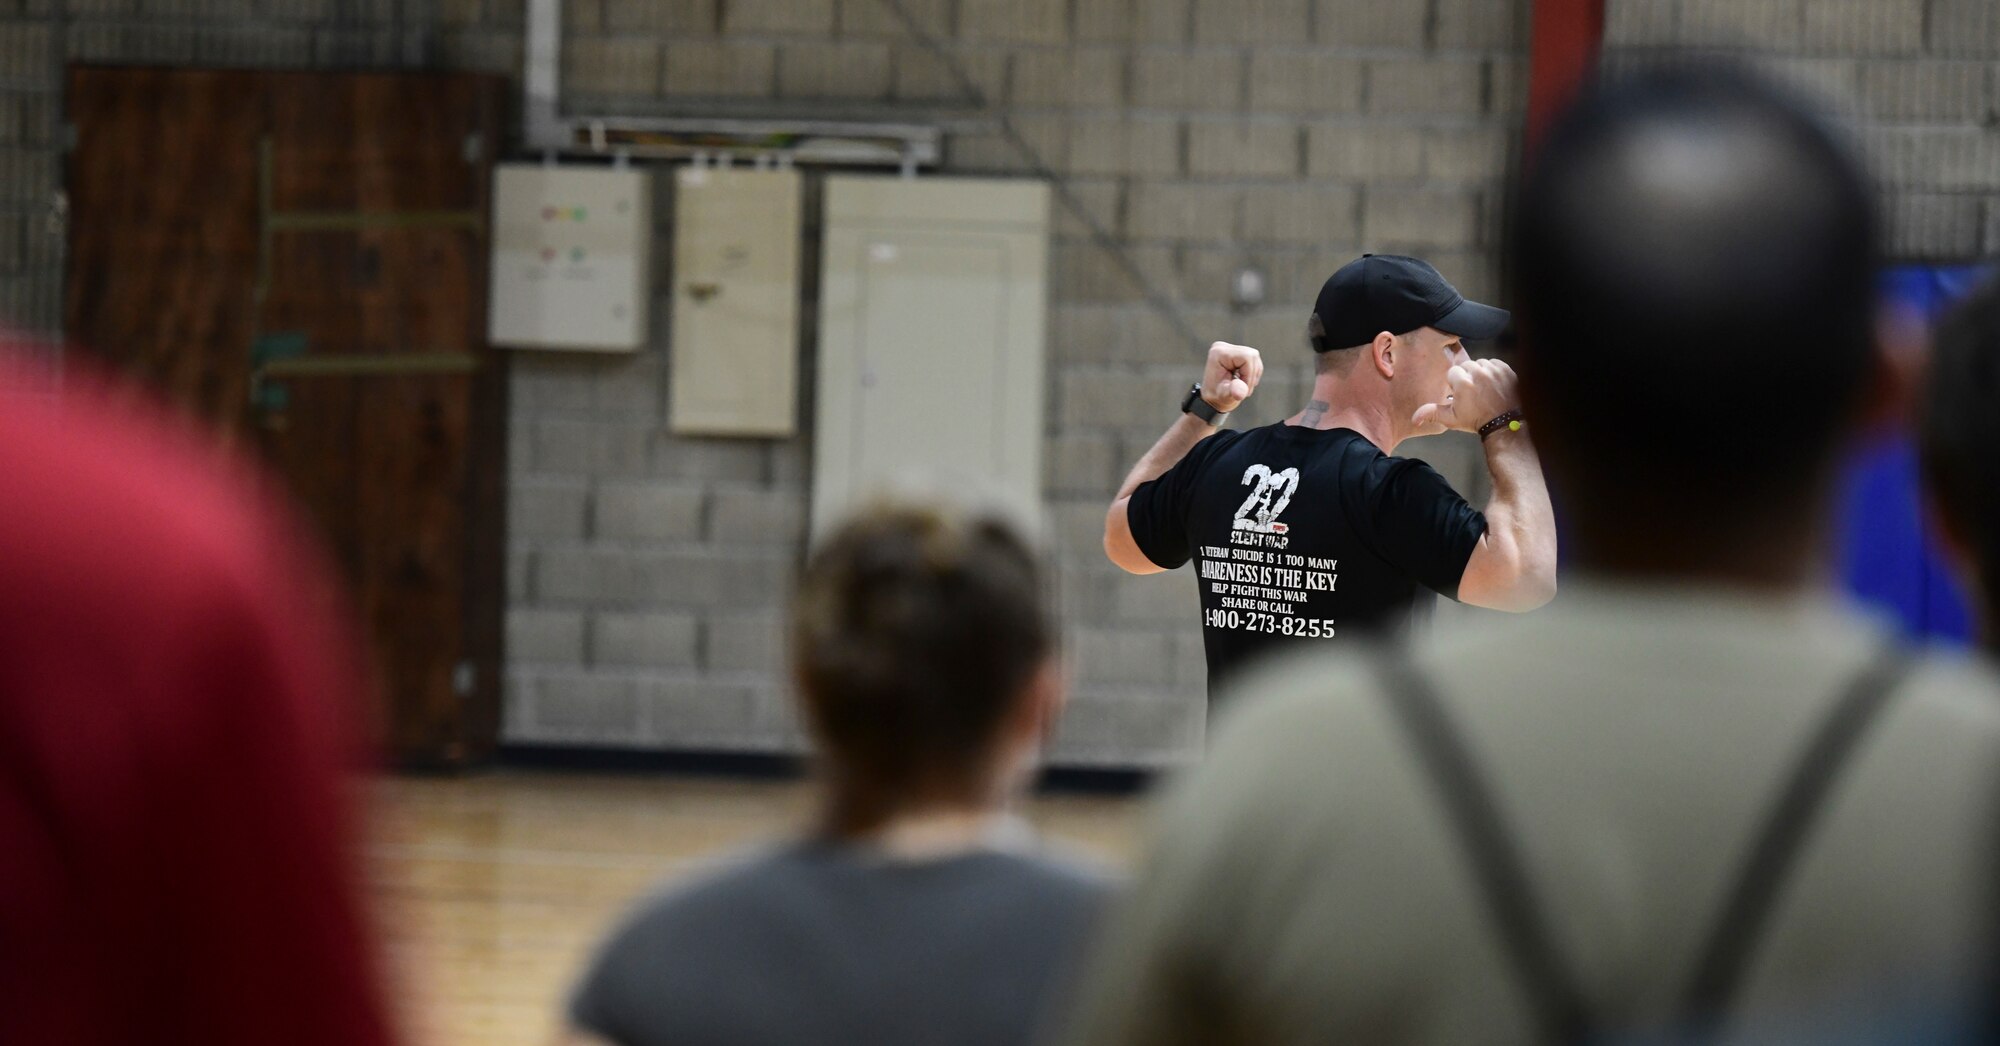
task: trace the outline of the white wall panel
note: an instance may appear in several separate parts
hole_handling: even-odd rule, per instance
[[[797,390],[801,177],[795,170],[761,171],[684,167],[677,170],[669,425],[678,434],[774,437],[792,436],[797,430]]]
[[[1044,183],[1020,181],[835,177],[827,179],[813,505],[816,535],[859,503],[881,493],[942,492],[960,500],[997,505],[1026,521],[1039,521],[1046,319],[1049,193]]]

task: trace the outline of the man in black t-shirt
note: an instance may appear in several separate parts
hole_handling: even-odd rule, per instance
[[[1410,257],[1363,255],[1326,281],[1307,327],[1318,362],[1311,400],[1302,412],[1280,423],[1242,432],[1218,431],[1229,413],[1254,391],[1263,370],[1257,349],[1216,342],[1178,420],[1129,473],[1107,514],[1105,548],[1112,561],[1130,573],[1154,573],[1197,561],[1211,700],[1229,674],[1271,647],[1366,634],[1399,634],[1431,592],[1483,607],[1522,611],[1545,604],[1554,593],[1556,546],[1553,516],[1539,464],[1519,413],[1514,372],[1503,361],[1470,359],[1463,341],[1496,337],[1509,321],[1505,311],[1465,300],[1431,265]],[[1390,455],[1404,439],[1453,429],[1479,433],[1493,482],[1493,498],[1483,513],[1471,507],[1427,464]]]

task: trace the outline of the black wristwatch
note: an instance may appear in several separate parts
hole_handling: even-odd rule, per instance
[[[1184,413],[1191,414],[1211,425],[1220,426],[1225,424],[1230,412],[1218,410],[1201,397],[1202,385],[1195,382],[1181,404],[1181,409]]]

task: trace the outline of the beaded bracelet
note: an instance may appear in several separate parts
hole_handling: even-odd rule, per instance
[[[1511,408],[1481,426],[1477,433],[1483,442],[1490,434],[1503,428],[1509,431],[1518,431],[1524,426],[1523,413],[1519,408]]]

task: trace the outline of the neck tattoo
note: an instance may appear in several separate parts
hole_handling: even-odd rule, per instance
[[[1328,402],[1315,399],[1309,402],[1301,416],[1301,423],[1304,427],[1316,428],[1326,413],[1331,409]]]

